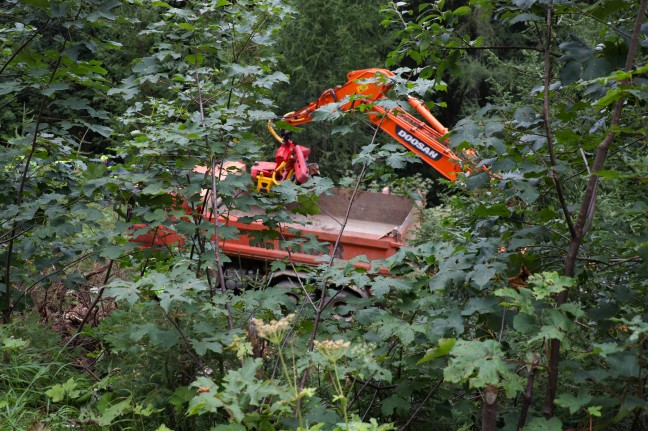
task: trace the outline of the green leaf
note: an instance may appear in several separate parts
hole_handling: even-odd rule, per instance
[[[403,396],[397,393],[395,393],[383,401],[381,405],[381,411],[384,416],[390,416],[396,412],[401,412],[406,411],[408,404],[409,404],[407,399],[403,398]]]
[[[122,246],[118,246],[108,245],[110,246],[105,246],[101,248],[100,255],[101,256],[106,258],[112,260],[118,259],[125,251],[123,247]]]
[[[503,381],[509,397],[522,390],[523,387],[519,377],[513,371],[510,365],[503,361],[504,354],[501,349],[501,344],[494,340],[474,341],[458,340],[450,352],[452,357],[444,371],[444,377],[446,381],[457,383],[468,381],[471,388],[481,388],[491,385],[499,385]]]
[[[461,313],[462,316],[470,316],[476,313],[485,314],[492,313],[498,309],[499,301],[497,298],[492,297],[478,298],[474,297],[470,298]]]
[[[63,82],[54,82],[41,91],[41,95],[42,94],[49,97],[53,95],[55,93],[59,91],[61,91],[69,89],[69,85],[67,83]]]
[[[587,411],[591,416],[600,417],[602,416],[601,409],[602,411],[602,406],[590,406],[592,407],[588,407]]]
[[[550,295],[559,293],[569,287],[573,286],[575,281],[573,278],[560,276],[555,272],[546,272],[538,274],[534,274],[530,276],[528,281],[533,287],[532,293],[537,300],[542,300],[550,296]]]
[[[23,339],[11,337],[2,337],[2,350],[7,351],[14,351],[19,350],[29,345],[29,341]]]
[[[190,288],[192,287],[192,283],[180,283],[176,282],[168,285],[160,286],[156,289],[157,295],[160,301],[159,302],[160,306],[168,313],[170,305],[174,302],[182,302],[188,304],[195,302],[193,298],[189,296],[191,292]]]
[[[472,10],[471,9],[469,6],[461,6],[453,11],[453,14],[457,16],[464,16],[470,14]]]
[[[519,22],[540,21],[543,21],[543,18],[539,16],[532,13],[521,13],[517,15],[516,15],[508,21],[509,26],[510,25],[515,24]]]
[[[574,414],[589,403],[593,399],[592,395],[587,392],[583,387],[578,392],[576,396],[568,393],[566,394],[560,394],[555,400],[555,404],[561,407],[569,409],[570,414]]]
[[[610,375],[614,377],[626,377],[631,378],[637,376],[641,368],[637,356],[631,351],[626,351],[608,356],[606,361],[609,367]]]
[[[195,65],[196,66],[200,66],[202,65],[205,58],[203,55],[194,54],[190,54],[185,57],[185,58],[189,64]]]
[[[556,417],[552,417],[552,418],[548,420],[544,418],[533,418],[521,431],[562,431],[563,429],[561,420]]]
[[[39,9],[45,9],[49,7],[50,5],[50,1],[52,0],[22,0],[22,3],[32,6],[33,6]]]
[[[312,117],[313,121],[332,121],[344,116],[344,112],[343,112],[338,109],[340,104],[332,103],[320,107],[313,112]]]
[[[132,399],[129,395],[129,397],[120,402],[114,404],[102,411],[98,418],[98,424],[101,426],[110,426],[116,418],[132,410],[131,401],[132,403]]]
[[[46,393],[52,400],[54,402],[58,402],[63,401],[67,397],[71,399],[79,398],[81,391],[76,389],[77,383],[74,378],[70,378],[64,383],[55,385],[49,389]]]
[[[541,118],[532,107],[523,107],[516,110],[514,114],[514,120],[520,127],[525,128],[532,126],[537,123],[542,122]]]
[[[66,393],[62,385],[55,385],[55,386],[46,391],[45,394],[52,399],[52,402],[57,403],[62,401],[65,399],[65,395]]]
[[[176,24],[179,28],[192,31],[192,30],[196,30],[196,28],[194,25],[187,23],[184,22]]]
[[[467,279],[472,280],[475,285],[478,289],[483,289],[490,281],[494,277],[497,272],[495,268],[487,265],[481,264],[477,264],[472,271],[467,274]]]
[[[596,2],[589,7],[589,10],[591,14],[601,20],[613,15],[616,12],[626,7],[624,2],[620,2],[616,0],[603,0]]]
[[[207,353],[208,350],[217,353],[222,353],[223,347],[220,337],[213,337],[199,340],[192,338],[191,341],[192,346],[195,350],[198,355],[203,356]]]
[[[566,332],[555,326],[551,325],[542,325],[538,330],[535,336],[529,339],[528,343],[532,343],[535,341],[541,341],[554,339],[558,340],[563,341],[565,340]]]
[[[504,204],[497,204],[490,206],[482,205],[478,206],[475,210],[475,215],[482,217],[485,216],[500,216],[507,217],[511,215],[511,210]]]
[[[566,86],[571,84],[579,80],[581,76],[581,64],[575,61],[567,62],[560,72],[560,79],[562,84]]]
[[[424,363],[436,358],[447,355],[451,350],[456,343],[456,339],[452,338],[440,338],[437,347],[430,349],[428,349],[424,357],[417,362],[417,365]]]
[[[240,424],[221,424],[211,428],[211,431],[246,431],[247,428],[244,425]]]
[[[624,350],[624,348],[616,343],[609,342],[607,343],[593,343],[594,349],[593,353],[597,354],[604,358],[608,358],[608,355],[614,354],[620,352]]]

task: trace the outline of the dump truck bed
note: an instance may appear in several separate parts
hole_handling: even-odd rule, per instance
[[[332,195],[321,195],[317,204],[321,211],[316,215],[295,215],[293,223],[282,226],[279,239],[265,241],[260,243],[251,232],[268,229],[259,221],[245,223],[237,221],[241,217],[252,217],[263,214],[263,209],[255,208],[249,211],[233,211],[226,217],[222,217],[222,222],[239,228],[240,234],[238,238],[224,241],[221,245],[222,249],[226,254],[255,259],[274,260],[289,258],[298,263],[317,264],[328,261],[339,238],[339,243],[335,255],[336,260],[348,260],[363,255],[370,260],[381,259],[391,256],[403,245],[415,222],[416,206],[413,200],[400,196],[360,191],[353,198],[353,191],[349,189],[334,189]],[[296,238],[309,238],[310,235],[324,244],[324,250],[315,250],[294,244]],[[351,209],[347,220],[346,215],[352,199]]]

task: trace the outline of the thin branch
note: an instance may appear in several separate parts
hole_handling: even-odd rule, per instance
[[[105,291],[106,285],[108,283],[114,263],[114,260],[111,260],[102,283],[102,285],[96,297],[88,309],[81,322],[76,332],[76,336],[80,334],[84,326],[87,322],[90,316],[94,309],[102,298]]]
[[[507,308],[503,306],[502,316],[501,318],[500,329],[498,337],[498,342],[501,343],[502,341],[505,328],[506,318],[506,312]]]
[[[401,22],[405,28],[407,28],[407,24],[403,17],[401,13],[398,9],[398,6],[392,1],[390,1],[390,4],[395,12],[398,16],[400,18]]]
[[[213,223],[215,239],[213,243],[218,277],[217,281],[220,288],[221,294],[225,295],[227,291],[223,269],[220,247],[220,228],[218,218],[218,184],[221,179],[223,169],[224,159],[220,160],[218,176],[218,182],[216,175],[217,162],[215,156],[210,156],[210,163],[212,186],[211,201],[213,213]],[[202,90],[200,77],[197,71],[195,74],[197,88],[198,102],[202,127],[206,128],[205,119],[204,104],[202,98]],[[233,330],[234,327],[230,302],[226,301],[227,320],[229,330]],[[205,142],[206,148],[209,152],[209,137],[205,135]]]
[[[375,390],[373,395],[372,398],[368,404],[362,417],[362,421],[366,421],[365,420],[371,409],[379,392],[378,390]]]
[[[0,245],[10,242],[22,236],[33,229],[37,226],[37,224],[33,224],[33,225],[23,230],[19,233],[17,233],[10,237],[6,239],[4,239],[0,241]],[[20,225],[15,227],[15,229],[8,230],[7,232],[1,235],[0,234],[0,238],[4,236],[8,235],[12,233],[17,229],[24,224],[24,223]]]
[[[577,236],[572,240],[566,261],[565,273],[569,276],[573,275],[576,260],[580,246],[587,232],[587,228],[593,214],[593,210],[595,203],[599,176],[598,175],[602,168],[610,146],[616,135],[615,127],[619,124],[624,103],[626,98],[622,98],[615,103],[609,131],[597,148],[594,162],[591,168],[591,173],[581,206],[576,226],[577,232]],[[628,72],[632,69],[636,52],[639,44],[639,35],[641,31],[642,22],[648,6],[648,0],[642,0],[638,12],[630,44],[628,50],[624,71]],[[623,82],[620,84],[627,84],[627,82]]]
[[[69,263],[61,268],[57,270],[47,274],[36,281],[26,288],[21,293],[21,295],[17,297],[12,306],[12,308],[22,300],[22,299],[30,290],[43,281],[55,275],[64,271],[73,265],[93,255],[93,253],[88,253]]]
[[[198,367],[200,367],[201,371],[205,371],[205,365],[198,355],[197,356],[192,347],[188,339],[184,333],[181,329],[178,323],[170,316],[168,314],[164,309],[162,309],[163,313],[167,319],[174,327],[180,336],[184,343],[187,351]]]
[[[305,287],[300,277],[295,277],[306,298],[312,307],[315,312],[319,309],[310,296]],[[292,269],[295,273],[299,273],[296,267],[292,256],[292,252],[290,248],[287,248],[288,257],[288,261]],[[285,238],[283,230],[280,226],[279,233],[282,241],[287,241],[286,236]]]
[[[38,146],[38,138],[43,117],[43,113],[47,96],[43,95],[40,100],[39,107],[33,134],[30,150],[24,161],[24,167],[20,179],[19,187],[16,196],[16,205],[21,206],[25,187],[32,159]],[[2,319],[7,323],[12,312],[11,303],[11,272],[14,244],[15,242],[12,237],[8,244],[6,255],[5,278],[4,282],[5,286],[5,298],[7,306],[7,310],[2,310]],[[48,81],[48,85],[52,83],[61,64],[63,56],[62,54],[68,41],[66,38],[61,44],[58,57]],[[14,220],[11,232],[14,233],[18,225]]]
[[[368,165],[365,162],[352,193],[344,220],[340,228],[336,241],[332,250],[329,262],[329,267],[333,266],[337,251],[350,216],[351,210],[365,172]],[[313,351],[315,341],[321,321],[321,316],[328,304],[326,300],[326,294],[328,279],[323,279],[320,291],[320,302],[315,314],[312,333],[311,334],[308,347],[309,352]],[[300,390],[304,390],[309,373],[309,368],[306,368],[302,376],[300,384]],[[375,142],[380,127],[377,127],[372,138],[371,145]],[[300,409],[299,400],[295,409]],[[340,292],[339,290],[336,295]]]
[[[571,217],[563,189],[556,170],[557,166],[557,161],[554,148],[553,131],[551,125],[549,101],[549,91],[551,80],[551,74],[552,64],[550,52],[552,39],[553,4],[550,0],[547,6],[546,25],[546,36],[544,54],[544,78],[543,101],[543,117],[546,134],[547,144],[551,165],[550,174],[551,178],[554,183],[561,207],[572,238],[576,237],[576,232]]]
[[[602,261],[602,260],[583,257],[577,257],[578,260],[583,261],[590,263],[600,264],[609,267],[617,266],[622,265],[628,263],[635,263],[642,262],[643,259],[639,256],[635,256],[628,258],[623,258],[611,259],[608,261]]]
[[[544,53],[546,53],[546,48],[541,46],[515,45],[476,46],[469,45],[469,41],[466,41],[455,29],[453,33],[465,44],[466,46],[450,47],[439,44],[437,44],[438,47],[449,50],[529,50]],[[552,56],[559,57],[563,54],[559,53],[551,53]]]
[[[360,379],[356,379],[357,384],[358,383],[362,383],[363,384],[363,388],[367,387],[378,391],[392,390],[396,388],[397,388],[398,385],[394,384],[386,385],[379,385],[371,382],[371,380],[364,381]],[[372,378],[374,374],[375,376],[375,371],[372,375]],[[355,396],[353,397],[357,397],[357,392]]]
[[[341,225],[340,230],[332,251],[329,263],[329,267],[332,267],[342,237],[349,219],[351,210],[363,178],[368,167],[366,162],[363,166],[359,175],[351,196],[345,217]],[[386,116],[381,118],[381,121],[375,129],[370,145],[374,143],[381,128],[382,122]],[[321,309],[320,313],[325,310],[325,309],[332,301],[327,302],[329,303],[320,304]],[[332,299],[340,293],[341,289],[336,292],[336,293]],[[325,283],[322,288],[325,294]]]
[[[281,349],[283,350],[288,342],[300,319],[303,312],[305,306],[305,302],[301,304],[301,305],[292,324],[283,339],[281,345]],[[278,354],[275,360],[269,380],[274,380],[281,360],[281,358]],[[263,406],[267,403],[268,397],[266,396],[259,405],[258,412],[261,413],[263,409]],[[296,366],[295,368],[294,368],[296,373]]]
[[[582,15],[586,16],[611,29],[623,38],[630,39],[632,36],[621,29],[610,24],[610,22],[599,18],[588,12],[580,9],[573,15]]]
[[[545,52],[545,49],[542,47],[526,46],[514,45],[508,46],[477,46],[455,47],[451,47],[443,46],[444,49],[451,50],[509,50],[513,49],[518,50],[529,50],[539,52]],[[563,54],[559,53],[549,53],[554,57],[559,57]]]
[[[348,406],[349,410],[355,402],[359,401],[360,396],[364,391],[368,387],[370,387],[371,381],[378,371],[374,371],[363,384],[361,388],[354,393],[354,398],[349,402]],[[392,342],[384,356],[388,358],[399,343],[398,341],[392,341]],[[375,390],[378,391],[378,389]]]
[[[48,26],[51,19],[49,18],[38,28],[37,28],[31,36],[14,52],[0,69],[0,76],[8,66],[21,51],[26,48],[27,45],[41,32]]]
[[[217,196],[218,190],[217,185],[218,185],[215,171],[216,169],[216,159],[212,155],[211,160],[211,165],[212,193],[213,221],[214,233],[215,237],[214,244],[214,250],[218,274],[218,283],[220,287],[221,294],[225,295],[227,291],[223,269],[220,247],[220,230],[218,218],[218,207]],[[228,326],[230,330],[234,329],[233,321],[230,302],[226,301],[226,306]],[[218,182],[220,182],[222,172],[223,160],[221,160]]]
[[[106,288],[106,286],[110,278],[111,273],[115,260],[111,259],[107,266],[106,273],[102,282],[101,287],[98,292],[96,297],[88,308],[88,309],[81,322],[76,332],[75,336],[78,336],[81,332],[84,326],[87,322],[90,316],[94,309],[102,298]],[[131,222],[131,216],[130,211],[126,218],[126,223]],[[157,234],[157,228],[154,233]]]
[[[525,425],[527,420],[528,411],[531,405],[533,392],[533,388],[537,367],[539,363],[541,358],[540,354],[536,354],[532,363],[527,380],[527,385],[523,397],[523,403],[520,414],[518,422],[518,430],[522,429]]]
[[[407,421],[398,431],[403,431],[408,428],[408,427],[418,414],[419,412],[432,395],[435,393],[443,382],[443,377],[432,387],[426,396],[412,414]]]
[[[106,271],[110,266],[110,264],[108,263],[101,267],[97,270],[89,272],[89,273],[84,275],[84,279],[87,280],[88,280],[96,275],[98,275]]]

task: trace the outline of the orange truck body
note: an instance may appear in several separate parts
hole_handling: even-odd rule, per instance
[[[261,208],[244,211],[236,210],[217,216],[221,225],[237,227],[239,234],[237,238],[219,241],[219,249],[235,263],[244,260],[253,260],[267,263],[273,261],[286,259],[297,265],[317,265],[329,262],[335,249],[334,262],[347,261],[363,255],[368,261],[388,258],[403,246],[412,233],[417,219],[417,207],[416,201],[400,196],[358,190],[355,196],[352,189],[334,189],[332,195],[321,195],[318,201],[319,214],[306,216],[297,214],[293,216],[293,223],[282,225],[277,238],[260,243],[252,232],[265,230],[269,228],[253,217],[265,214]],[[133,241],[144,247],[185,247],[185,238],[171,229],[161,226],[135,237]],[[317,240],[323,247],[305,250],[296,239],[309,237]],[[206,229],[213,221],[213,216],[203,216],[203,222]],[[137,224],[134,229],[145,229],[147,225]],[[246,221],[240,221],[244,216]]]
[[[232,258],[243,258],[269,261],[289,259],[296,264],[316,265],[329,262],[335,249],[335,262],[347,261],[362,255],[369,260],[384,259],[394,254],[406,241],[416,221],[416,206],[414,201],[404,197],[371,192],[360,191],[355,195],[349,216],[345,224],[345,217],[354,192],[349,189],[334,189],[333,195],[321,195],[317,204],[321,209],[320,214],[307,216],[295,215],[293,223],[281,227],[279,238],[259,244],[249,233],[268,229],[259,221],[244,223],[239,221],[239,217],[261,215],[261,212],[233,212],[226,217],[221,215],[219,220],[224,224],[234,226],[240,231],[239,238],[221,241],[220,248],[224,253]],[[324,245],[324,250],[305,250],[300,245],[286,246],[286,241],[292,242],[296,237],[306,238],[311,237]]]

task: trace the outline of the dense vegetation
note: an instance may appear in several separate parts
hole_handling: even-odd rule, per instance
[[[646,112],[648,57],[647,0],[553,1],[519,0],[425,1],[134,0],[6,0],[0,4],[0,312],[0,429],[303,430],[475,429],[490,430],[648,430],[648,232]],[[175,209],[181,196],[193,212],[208,199],[222,212],[261,207],[266,225],[277,229],[295,217],[286,204],[299,202],[298,211],[313,211],[312,202],[338,182],[356,188],[390,187],[404,193],[434,184],[434,204],[423,210],[416,240],[387,260],[362,268],[331,261],[314,268],[295,268],[291,261],[271,262],[272,271],[296,270],[305,276],[288,287],[254,275],[246,279],[249,289],[229,289],[224,272],[234,264],[220,250],[220,241],[238,236],[231,226],[187,216],[187,208]],[[480,154],[472,173],[452,183],[439,180],[400,149],[379,145],[363,114],[325,115],[293,139],[312,148],[324,174],[303,185],[285,184],[270,193],[246,193],[252,177],[233,168],[227,176],[194,173],[196,164],[217,173],[225,162],[268,160],[275,146],[263,128],[266,121],[313,100],[323,89],[342,82],[349,69],[383,66],[396,71],[394,101],[410,93],[424,98],[451,129],[448,143],[459,154],[470,147]],[[185,245],[164,250],[142,249],[128,239],[158,226],[183,236]],[[371,286],[372,296],[329,307],[340,286]],[[312,238],[291,246],[320,248]]]

